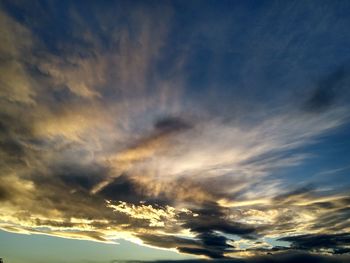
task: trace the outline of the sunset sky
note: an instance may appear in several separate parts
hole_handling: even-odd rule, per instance
[[[233,262],[255,262],[271,258],[284,263],[291,257],[309,257],[309,262],[350,262],[350,1],[291,1],[208,1],[70,1],[0,0],[0,255],[6,263],[113,263],[132,260],[138,261],[173,260],[181,262],[200,262],[206,259],[229,259]]]

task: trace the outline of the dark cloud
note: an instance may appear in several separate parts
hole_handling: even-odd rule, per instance
[[[140,262],[149,263],[202,263],[206,262],[221,263],[297,263],[301,262],[316,263],[344,263],[349,262],[350,256],[345,255],[341,256],[332,256],[318,255],[309,253],[305,253],[298,251],[290,251],[288,252],[276,253],[269,255],[264,255],[245,258],[217,259],[207,260],[203,259],[187,260],[169,260],[165,261],[161,260],[157,261],[127,261],[130,263],[142,263]],[[120,261],[111,261],[114,262],[122,262]]]
[[[314,187],[310,185],[306,186],[304,186],[291,191],[277,196],[273,199],[275,203],[283,203],[294,202],[299,199],[305,197],[309,197],[313,194],[314,190]]]
[[[159,196],[150,196],[146,188],[137,182],[137,181],[125,174],[123,174],[113,179],[111,183],[98,193],[99,195],[108,200],[115,201],[120,201],[127,202],[133,204],[138,204],[142,201],[145,204],[149,204],[153,205],[162,206],[168,205],[172,203],[168,198],[160,194]]]
[[[182,227],[187,228],[196,235],[193,239],[189,239],[172,236],[139,235],[138,235],[145,243],[150,245],[168,248],[174,247],[179,251],[185,253],[197,255],[203,255],[212,258],[224,258],[226,253],[232,251],[233,245],[228,243],[229,239],[223,234],[233,234],[248,237],[255,233],[255,229],[253,227],[242,224],[230,222],[231,221],[225,218],[225,213],[221,210],[224,210],[216,204],[212,203],[205,203],[202,208],[193,210],[196,216],[186,215],[179,215],[179,221],[183,223]]]
[[[299,223],[298,220],[303,219],[304,213],[307,214],[312,213],[317,215],[309,222],[311,223],[309,229],[315,231],[322,229],[329,233],[337,233],[342,232],[350,226],[350,222],[348,220],[350,213],[350,209],[346,207],[349,201],[347,195],[330,198],[326,195],[321,195],[319,189],[314,187],[306,186],[297,189],[285,194],[276,196],[270,205],[254,206],[253,209],[257,209],[258,211],[277,210],[283,210],[283,213],[279,213],[272,224],[266,225],[262,228],[259,228],[259,233],[262,234],[268,233],[272,231],[287,230],[293,231],[295,229],[302,228],[303,224]]]
[[[145,244],[147,244],[159,247],[169,248],[180,247],[178,246],[187,247],[195,247],[199,245],[198,241],[192,239],[184,238],[173,236],[167,236],[151,234],[139,234],[138,237],[142,239]]]
[[[350,244],[350,233],[344,233],[340,234],[314,234],[304,235],[285,237],[279,240],[291,242],[291,247],[295,249],[311,251],[310,250],[330,249],[334,252],[338,254],[342,252],[347,253],[347,249]]]
[[[320,81],[318,85],[309,98],[305,105],[305,110],[312,112],[320,112],[326,110],[335,104],[338,100],[342,100],[347,99],[350,86],[350,72],[349,67],[343,65],[336,70]]]
[[[350,208],[348,207],[343,207],[344,203],[343,205],[341,201],[338,203],[332,202],[328,202],[327,205],[330,212],[319,217],[317,219],[315,223],[312,228],[314,229],[325,228],[337,232],[342,231],[350,226],[350,223],[348,219],[350,218]]]
[[[17,140],[8,138],[0,142],[0,147],[3,152],[9,155],[13,158],[19,158],[23,157],[24,153],[24,148]]]
[[[224,250],[231,246],[226,244],[227,239],[225,237],[212,233],[204,233],[197,236],[203,243],[206,246],[219,249],[220,250]]]
[[[195,234],[195,238],[199,244],[195,247],[189,247],[178,245],[177,249],[181,252],[198,255],[204,255],[211,258],[225,258],[225,253],[232,250],[233,246],[227,242],[230,240],[224,234],[238,235],[247,238],[252,238],[256,233],[256,229],[249,225],[233,222],[226,217],[226,210],[215,203],[206,202],[202,204],[201,208],[193,209],[193,213],[197,215],[190,217],[186,216],[183,225],[183,227],[187,228]]]
[[[108,169],[98,164],[90,164],[85,166],[77,164],[67,165],[69,164],[65,164],[58,167],[52,167],[51,170],[54,174],[55,177],[57,177],[65,184],[70,188],[81,188],[90,191],[94,186],[100,182],[106,177],[108,173]]]
[[[0,185],[0,202],[9,200],[11,196],[11,194],[6,187],[7,186],[4,186]]]
[[[227,211],[222,207],[215,203],[205,202],[207,203],[202,204],[202,207],[198,209],[193,209],[193,212],[199,216],[194,217],[183,225],[188,228],[192,230],[192,232],[201,234],[210,233],[214,231],[219,231],[224,233],[238,235],[243,236],[249,238],[253,237],[256,232],[255,228],[249,225],[233,222],[227,218]]]
[[[198,235],[193,239],[183,238],[174,236],[148,235],[138,235],[138,237],[142,239],[145,244],[147,244],[159,247],[170,248],[176,248],[180,252],[197,255],[203,255],[212,258],[224,258],[224,253],[230,251],[234,246],[227,244],[227,238],[214,233],[204,233],[199,235]]]
[[[233,247],[232,245],[227,244],[228,239],[226,237],[210,232],[206,232],[196,236],[196,238],[199,238],[201,246],[196,248],[190,247],[178,247],[177,249],[181,252],[198,255],[204,255],[211,258],[225,258],[224,253],[227,252],[231,251]]]
[[[191,128],[191,126],[189,123],[182,119],[178,117],[165,117],[156,121],[154,125],[155,129],[160,131],[161,132],[176,132],[185,130]]]
[[[212,258],[224,258],[223,252],[224,251],[220,250],[211,249],[199,248],[180,247],[177,248],[180,252],[189,254],[206,256]]]
[[[30,137],[30,133],[27,126],[19,119],[15,119],[14,116],[10,116],[6,114],[0,114],[0,153],[2,157],[2,161],[6,160],[8,163],[12,162],[18,164],[23,163],[24,159],[26,155],[26,147],[21,140],[27,139],[29,135]]]

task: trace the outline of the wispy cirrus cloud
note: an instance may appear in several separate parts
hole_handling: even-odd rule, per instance
[[[172,30],[176,27],[172,7],[165,3],[164,6],[114,6],[111,10],[123,10],[115,14],[106,7],[88,20],[73,3],[64,14],[70,22],[70,29],[52,43],[41,34],[49,30],[29,25],[2,11],[0,17],[3,27],[0,70],[1,74],[0,165],[1,182],[0,187],[0,228],[9,231],[27,233],[42,233],[63,237],[109,242],[121,237],[146,245],[168,249],[175,249],[179,252],[214,258],[232,257],[295,249],[335,254],[347,251],[349,226],[348,213],[349,198],[347,194],[303,188],[290,192],[290,188],[298,188],[284,178],[273,176],[281,170],[300,165],[312,156],[298,150],[321,140],[321,136],[348,123],[349,107],[344,98],[348,98],[349,72],[345,66],[329,74],[313,87],[309,88],[303,98],[278,107],[266,107],[265,102],[251,109],[238,97],[227,103],[226,97],[222,99],[222,112],[233,103],[235,114],[217,114],[218,105],[208,98],[211,92],[216,99],[222,91],[205,91],[207,97],[195,96],[193,91],[197,72],[190,71],[191,59],[198,50],[189,52],[198,43],[191,38],[184,44],[186,48],[170,52]],[[314,245],[313,239],[322,236],[326,241],[321,245]],[[29,13],[28,21],[35,18]],[[200,35],[201,29],[193,31]]]

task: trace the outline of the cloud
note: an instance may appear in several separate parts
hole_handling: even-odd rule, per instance
[[[275,175],[283,170],[300,164],[313,157],[300,151],[303,147],[319,142],[322,136],[348,122],[349,108],[337,95],[345,90],[348,78],[346,69],[337,70],[318,85],[307,102],[304,111],[299,110],[299,103],[276,108],[255,104],[260,110],[246,108],[243,97],[215,100],[193,97],[193,92],[201,87],[188,87],[188,80],[196,77],[189,68],[192,56],[187,49],[173,49],[172,30],[179,26],[172,19],[176,14],[168,4],[153,6],[121,4],[126,8],[104,7],[92,17],[84,16],[74,3],[63,8],[64,15],[54,8],[41,16],[35,16],[27,5],[17,6],[26,18],[22,21],[11,12],[10,3],[0,14],[1,33],[0,63],[1,81],[0,102],[0,228],[9,231],[25,233],[40,233],[68,238],[86,239],[101,242],[113,242],[118,238],[124,238],[137,243],[210,258],[220,258],[286,251],[293,249],[308,250],[317,249],[319,253],[339,254],[347,251],[349,224],[349,194],[309,187],[295,188],[293,183]],[[67,18],[70,30],[62,33],[57,26],[63,21]],[[212,108],[229,109],[225,114],[213,114]],[[47,20],[49,28],[58,32],[50,33],[40,19]],[[191,39],[183,45],[191,49],[196,41]],[[86,4],[87,10],[94,10],[94,3]],[[311,254],[296,257],[314,259]],[[314,243],[318,236],[323,244]],[[230,116],[233,107],[236,116]],[[221,97],[213,91],[213,97]],[[320,114],[308,114],[315,110]],[[202,30],[194,30],[200,35]]]
[[[185,121],[179,118],[169,117],[168,118],[164,118],[157,121],[154,126],[155,126],[156,129],[161,131],[162,132],[168,132],[185,130],[190,128],[192,126]]]
[[[350,76],[348,66],[344,65],[338,68],[338,69],[334,71],[321,81],[320,79],[318,86],[314,90],[305,105],[305,109],[311,112],[318,112],[329,109],[332,106],[338,101],[336,100],[344,99],[349,96]]]
[[[211,258],[224,258],[224,251],[229,251],[233,247],[226,243],[227,239],[225,237],[212,233],[204,233],[206,234],[201,234],[192,239],[187,238],[183,238],[175,236],[149,235],[141,235],[139,236],[146,244],[158,247],[172,248],[176,248],[180,252],[189,254],[200,255],[204,255]]]
[[[0,50],[0,56],[1,60],[0,69],[1,75],[0,82],[1,84],[0,99],[27,104],[32,104],[35,93],[32,88],[33,80],[26,70],[23,64],[30,56],[30,50],[34,42],[29,30],[14,20],[4,12],[1,9],[0,14],[0,23],[2,26],[1,35],[1,39],[2,44]],[[22,39],[22,41],[17,41],[17,39]]]
[[[267,255],[259,256],[243,259],[244,258],[226,259],[218,259],[210,260],[210,262],[221,263],[219,262],[228,263],[252,263],[283,262],[291,263],[294,262],[327,263],[345,263],[350,258],[347,256],[327,256],[317,255],[309,253],[304,253],[296,250],[290,252],[271,255]],[[161,261],[163,260],[155,261],[126,261],[128,262],[141,263],[139,262],[160,263],[166,262],[181,263],[179,262],[186,263],[197,263],[208,262],[208,260],[199,259],[197,260],[173,260]],[[120,261],[111,261],[114,262],[122,262]]]
[[[288,241],[292,243],[292,248],[302,250],[312,251],[313,250],[326,250],[324,251],[330,250],[330,253],[338,254],[345,253],[349,252],[347,247],[350,242],[350,235],[347,233],[342,233],[340,234],[314,234],[294,236],[287,237],[280,239],[284,241]]]

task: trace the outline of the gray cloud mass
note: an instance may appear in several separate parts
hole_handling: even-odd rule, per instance
[[[268,60],[260,51],[275,41],[274,36],[262,35],[265,42],[255,49],[253,44],[228,49],[231,38],[226,27],[240,21],[239,14],[226,22],[206,20],[210,25],[204,29],[197,23],[178,31],[186,19],[181,20],[168,2],[154,4],[104,3],[93,13],[98,3],[87,3],[83,11],[76,2],[63,4],[62,10],[36,0],[32,3],[4,1],[1,5],[0,18],[0,229],[11,232],[34,234],[42,233],[61,237],[111,243],[120,238],[140,244],[213,259],[224,262],[347,262],[350,244],[350,199],[348,190],[328,189],[283,177],[281,171],[300,166],[315,156],[302,151],[303,147],[318,144],[325,135],[349,124],[349,69],[341,63],[318,74],[319,80],[306,88],[296,81],[291,84],[292,74],[302,74],[298,58],[284,77],[267,82],[260,69],[269,61],[274,65],[275,59]],[[261,34],[260,29],[268,26],[278,10],[273,4],[265,21],[261,15],[256,18],[261,26],[253,26],[249,34]],[[241,57],[245,48],[248,62],[235,71],[223,55]],[[279,47],[271,44],[272,52],[282,52],[301,32],[290,31],[290,39],[284,36]],[[295,93],[308,94],[296,100],[291,93],[290,85],[295,85]],[[290,6],[291,16],[297,18],[299,13]],[[171,40],[179,33],[183,44]],[[320,34],[328,28],[320,26],[314,29]],[[288,83],[284,89],[276,91],[279,83]],[[300,56],[304,55],[310,51],[301,49]],[[186,262],[206,262],[201,259]],[[317,22],[311,19],[310,26]]]

